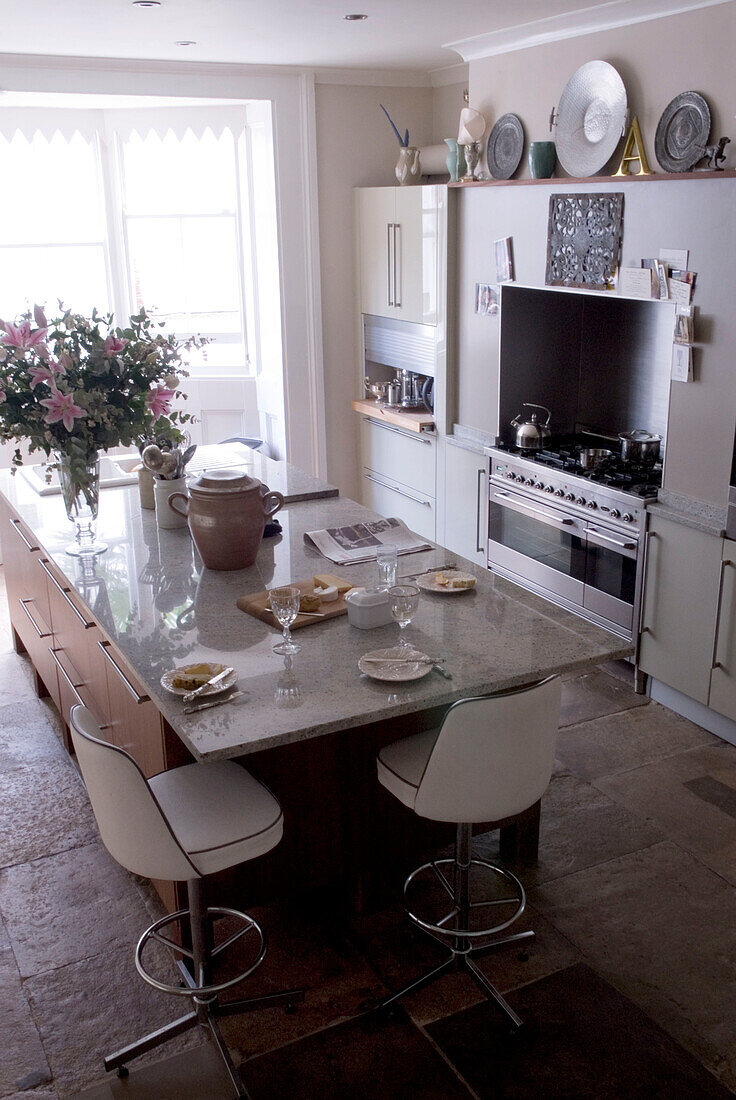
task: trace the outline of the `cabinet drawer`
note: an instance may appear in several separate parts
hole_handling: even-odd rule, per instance
[[[395,517],[401,520],[413,531],[424,538],[435,540],[435,497],[417,493],[414,489],[392,479],[387,479],[382,475],[372,470],[364,468],[362,482],[362,498],[365,505],[385,517]]]
[[[411,432],[363,417],[361,424],[362,463],[364,467],[415,490],[421,495],[435,497],[435,439],[428,433]]]

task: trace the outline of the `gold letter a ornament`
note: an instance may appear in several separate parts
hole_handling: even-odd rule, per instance
[[[619,167],[616,176],[623,176],[631,174],[642,175],[651,174],[644,149],[643,141],[638,119],[635,115],[625,143]],[[630,172],[629,167],[632,161],[639,161],[639,171],[635,173]]]

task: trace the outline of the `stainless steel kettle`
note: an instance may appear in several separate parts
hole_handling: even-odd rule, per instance
[[[548,415],[545,423],[539,423],[538,413],[532,413],[528,420],[521,420],[522,414],[517,415],[510,423],[516,430],[515,444],[519,449],[529,451],[539,451],[544,449],[545,442],[550,436],[551,432],[549,426],[551,415],[550,410],[543,406],[529,403],[523,403],[522,408],[540,409]]]

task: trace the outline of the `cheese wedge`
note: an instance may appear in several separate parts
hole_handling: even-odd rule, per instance
[[[334,585],[337,589],[339,596],[350,590],[353,586],[351,583],[333,575],[327,574],[320,574],[313,577],[313,581],[315,588],[328,588]]]
[[[177,669],[171,684],[176,688],[192,691],[206,683],[224,669],[225,665],[214,663],[201,663]]]
[[[450,578],[450,587],[454,589],[469,589],[474,587],[476,583],[476,578],[469,574],[459,574],[456,576]]]
[[[331,585],[327,587],[317,587],[315,590],[315,594],[319,596],[321,602],[326,603],[337,601],[339,595],[338,590],[336,585]]]

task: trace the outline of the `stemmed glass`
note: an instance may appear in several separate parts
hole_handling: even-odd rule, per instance
[[[302,647],[291,640],[290,627],[296,618],[299,612],[301,593],[297,587],[289,586],[270,589],[269,596],[270,606],[275,618],[283,628],[283,640],[273,647],[273,652],[282,655],[291,655],[300,651]]]
[[[389,597],[392,616],[398,623],[401,631],[400,635],[399,646],[403,648],[411,648],[410,643],[405,640],[404,629],[409,625],[417,610],[419,602],[420,591],[417,585],[396,585],[389,589]]]

